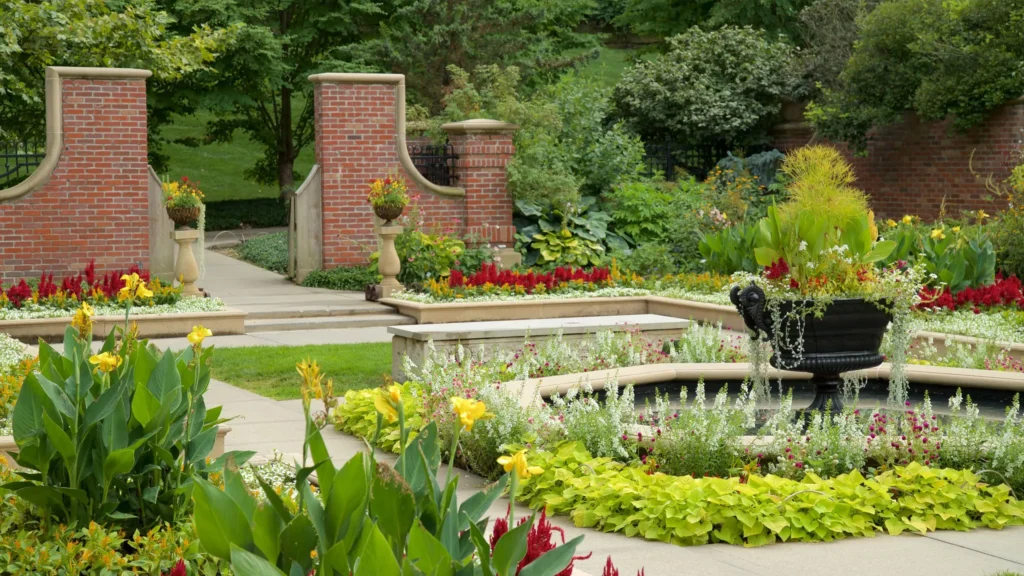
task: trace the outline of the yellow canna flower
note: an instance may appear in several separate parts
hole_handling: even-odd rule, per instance
[[[932,230],[930,235],[931,239],[936,240],[940,240],[945,239],[945,234],[941,228],[937,228]]]
[[[961,229],[961,227],[959,226],[956,226],[952,227],[952,232],[957,233],[959,233]]]
[[[913,217],[909,215],[905,215],[902,219],[903,224],[912,224],[913,220]]]
[[[92,322],[91,318],[95,314],[95,310],[86,302],[82,302],[81,306],[75,313],[72,319],[71,325],[79,332],[79,335],[83,337],[90,333],[92,328]]]
[[[458,417],[461,424],[467,431],[471,431],[476,421],[493,418],[494,414],[486,412],[486,407],[484,403],[473,399],[469,399],[454,397],[451,399],[454,411]]]
[[[188,341],[194,346],[200,346],[205,338],[213,335],[211,330],[201,325],[193,326],[192,330],[187,337]]]
[[[143,298],[150,298],[154,295],[146,286],[145,281],[136,273],[122,275],[121,280],[125,282],[125,286],[120,289],[118,295],[118,299],[122,301],[136,297]]]
[[[515,472],[519,479],[525,480],[529,478],[533,475],[541,474],[545,471],[542,468],[534,466],[529,466],[525,454],[527,450],[523,449],[510,456],[502,456],[496,461],[503,467],[506,472]]]
[[[984,219],[989,217],[989,215],[983,210],[979,209],[976,214],[977,217],[979,221],[984,220]]]
[[[897,224],[894,220],[890,219],[888,219],[886,223],[888,227],[893,228],[897,226]]]
[[[153,292],[147,288],[145,282],[141,282],[137,287],[136,292],[136,297],[144,299],[151,298],[155,295]]]
[[[401,393],[402,391],[400,385],[392,384],[388,389],[388,394],[392,403],[396,404],[401,401]]]
[[[383,389],[378,388],[375,395],[374,402],[376,410],[384,416],[390,422],[394,422],[398,419],[397,403],[392,403],[390,395],[385,393]]]
[[[122,358],[109,352],[105,352],[98,355],[93,355],[89,360],[89,362],[97,367],[101,372],[108,373],[113,371],[119,367],[122,362]]]

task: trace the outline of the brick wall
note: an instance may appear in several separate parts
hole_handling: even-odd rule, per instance
[[[1000,200],[993,198],[984,185],[984,177],[991,175],[999,181],[1009,174],[1011,156],[1018,149],[1024,128],[1024,102],[1017,101],[998,109],[982,124],[963,134],[950,133],[948,122],[922,122],[914,114],[908,114],[904,122],[873,131],[870,136],[867,157],[852,157],[844,145],[837,146],[851,158],[857,177],[857,185],[871,196],[871,204],[878,217],[896,218],[905,214],[915,214],[927,219],[938,217],[943,201],[947,215],[956,216],[963,210],[984,209],[991,214],[1003,206]],[[801,123],[791,123],[778,128],[775,133],[775,146],[783,152],[806,144],[813,138],[810,128]],[[971,172],[971,166],[981,179]]]
[[[144,79],[65,78],[61,80],[63,152],[48,182],[33,193],[16,201],[0,204],[0,280],[6,281],[47,272],[57,275],[79,271],[94,258],[99,271],[106,271],[139,262],[145,267],[149,259],[146,87]]]
[[[393,83],[352,83],[345,81],[318,80],[315,87],[316,159],[321,168],[323,245],[322,264],[324,268],[365,263],[370,252],[377,250],[377,239],[374,233],[375,218],[366,198],[370,181],[397,172],[409,185],[409,193],[418,209],[424,229],[461,235],[472,232],[493,240],[512,243],[512,205],[505,191],[505,167],[513,151],[510,134],[453,133],[451,140],[459,159],[457,163],[458,185],[466,190],[466,197],[458,198],[443,196],[420,187],[401,165],[396,144],[396,107],[400,86]]]

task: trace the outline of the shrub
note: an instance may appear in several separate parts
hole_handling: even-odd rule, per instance
[[[794,226],[797,218],[802,212],[809,212],[823,222],[826,230],[843,229],[853,220],[870,212],[866,194],[852,186],[855,177],[852,166],[835,147],[823,145],[804,146],[786,155],[780,170],[786,176],[789,201],[781,205],[779,211],[780,220],[789,227]]]
[[[317,270],[310,272],[300,285],[304,286],[349,291],[364,291],[367,285],[379,283],[380,276],[367,266],[353,266],[351,267],[339,267],[327,270]]]
[[[629,182],[616,186],[603,197],[611,215],[614,228],[634,244],[639,246],[647,243],[663,241],[669,233],[676,196],[675,191],[666,186],[645,182]]]
[[[274,272],[283,273],[287,271],[289,252],[287,231],[254,237],[245,241],[238,248],[239,255],[242,259],[258,266]]]
[[[759,236],[759,226],[754,222],[744,225],[736,224],[725,228],[718,232],[705,235],[700,239],[699,250],[704,259],[703,266],[705,270],[719,274],[731,274],[741,271],[753,273],[758,272],[759,268],[754,257],[754,249],[757,244]]]
[[[279,198],[257,198],[244,200],[230,200],[210,202],[206,204],[206,231],[230,230],[240,228],[266,228],[287,226],[289,221],[289,205],[287,201]]]
[[[1005,184],[1004,191],[1008,201],[1007,207],[998,214],[993,225],[993,239],[996,251],[998,268],[1006,275],[1014,275],[1020,278],[1024,278],[1024,149],[1017,153],[1020,164],[1015,167]],[[980,220],[984,211],[977,213]]]
[[[191,347],[179,352],[161,352],[125,333],[118,344],[116,330],[111,332],[97,355],[91,355],[89,330],[82,334],[69,325],[64,338],[63,354],[44,342],[39,343],[39,369],[26,377],[12,415],[14,438],[18,448],[17,463],[29,470],[19,473],[26,481],[8,485],[18,496],[48,511],[61,522],[83,524],[90,522],[117,521],[129,533],[183,520],[189,512],[190,478],[218,468],[205,460],[216,440],[220,407],[207,409],[203,396],[209,384],[212,349]]]
[[[766,136],[770,121],[781,109],[781,99],[787,92],[790,82],[788,70],[792,49],[784,43],[770,41],[764,33],[748,27],[725,26],[719,29],[706,31],[694,27],[668,40],[669,52],[649,62],[640,62],[624,73],[612,96],[617,116],[623,119],[628,127],[648,140],[664,140],[670,138],[677,144],[695,146],[725,142],[736,146],[760,141]]]
[[[592,454],[626,462],[636,456],[627,440],[627,429],[635,423],[633,386],[628,384],[619,394],[618,383],[613,380],[607,383],[603,402],[594,394],[589,381],[584,381],[583,386],[570,389],[564,397],[555,394],[549,399],[554,413],[551,425],[555,431],[546,441],[554,443],[565,440],[582,442]]]
[[[618,265],[624,270],[635,273],[644,277],[659,277],[675,273],[681,268],[677,264],[671,247],[665,244],[657,243],[647,243],[639,246],[627,255],[616,255]]]
[[[517,231],[517,248],[525,253],[524,264],[528,266],[536,265],[548,268],[563,266],[597,266],[603,264],[608,253],[614,250],[623,251],[628,249],[628,243],[622,236],[608,229],[613,217],[600,208],[598,196],[584,196],[575,204],[558,205],[549,200],[534,201],[520,200],[515,203],[519,215],[515,220]]]
[[[459,238],[445,234],[428,234],[414,228],[407,228],[395,240],[396,251],[401,263],[401,270],[397,278],[407,289],[417,290],[423,287],[428,281],[449,276],[452,271],[462,266],[462,259],[467,252],[466,244]],[[379,253],[375,252],[371,256],[370,270],[376,275]],[[470,260],[475,261],[479,260],[479,250],[474,249],[470,254]]]

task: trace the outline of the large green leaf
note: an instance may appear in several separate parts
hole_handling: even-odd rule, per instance
[[[44,426],[49,440],[60,454],[69,468],[71,468],[76,457],[76,452],[74,444],[71,439],[58,424],[53,421],[48,414],[43,413],[43,418]]]
[[[508,474],[505,474],[494,484],[482,491],[475,493],[464,501],[459,508],[460,514],[466,514],[473,523],[478,522],[497,498],[503,493],[509,478]],[[469,526],[460,526],[460,530],[465,530]]]
[[[232,545],[230,552],[230,556],[231,568],[235,574],[249,576],[283,576],[284,574],[275,566],[266,560],[258,556],[236,546]]]
[[[115,477],[129,473],[132,469],[135,463],[135,454],[133,449],[129,448],[123,448],[109,453],[104,461],[103,468],[104,476],[108,485]]]
[[[397,560],[401,560],[406,538],[413,522],[416,508],[412,493],[409,488],[396,472],[385,464],[379,464],[374,479],[370,502],[370,511],[382,533],[391,545]]]
[[[173,414],[182,400],[182,387],[173,353],[165,352],[160,358],[147,383],[147,388],[159,401],[164,412]]]
[[[334,482],[325,506],[325,526],[327,534],[327,541],[332,543],[341,540],[348,543],[347,549],[351,548],[357,537],[355,528],[365,513],[369,491],[365,466],[365,458],[360,454],[349,460],[334,477]]]
[[[195,503],[194,514],[196,529],[203,547],[214,556],[230,561],[232,545],[248,550],[253,548],[253,539],[249,524],[240,508],[229,496],[207,481],[200,479],[195,479],[199,489],[193,492],[193,498]]]
[[[128,390],[129,382],[127,378],[119,378],[92,403],[88,407],[86,411],[83,429],[87,429],[98,422],[110,415]]]
[[[862,263],[873,263],[881,261],[888,257],[896,248],[896,241],[887,240],[878,242],[877,242],[873,248],[862,257]]]
[[[143,427],[148,429],[150,425],[161,409],[160,401],[145,385],[137,384],[131,407],[132,415]]]
[[[770,266],[780,259],[780,255],[773,249],[765,247],[759,247],[754,249],[755,256],[757,264],[761,266]]]
[[[438,576],[452,576],[452,558],[441,542],[426,530],[420,522],[416,522],[411,529],[409,535],[407,554],[411,562],[418,568],[426,574],[432,574]]]
[[[280,536],[285,525],[278,513],[272,506],[264,505],[256,508],[253,515],[252,529],[254,544],[266,558],[276,561],[280,551]]]
[[[316,531],[307,515],[297,515],[287,524],[281,534],[281,542],[280,549],[285,558],[300,564],[307,573],[312,563],[310,553],[317,549],[318,540]]]
[[[353,569],[353,576],[400,576],[401,569],[386,540],[376,525],[370,524],[360,545],[359,550],[354,560]]]
[[[515,574],[515,568],[525,555],[527,550],[527,539],[528,533],[533,524],[533,519],[511,529],[500,538],[493,549],[492,561],[494,570],[498,575],[510,575]]]

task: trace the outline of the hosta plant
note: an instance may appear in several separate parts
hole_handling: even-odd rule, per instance
[[[218,466],[207,462],[221,422],[220,407],[207,408],[203,395],[209,386],[212,349],[202,349],[201,340],[209,332],[199,327],[189,336],[195,345],[180,352],[162,351],[135,338],[134,330],[113,330],[95,355],[90,351],[91,331],[88,315],[81,316],[66,332],[60,350],[41,341],[37,368],[25,377],[12,417],[14,437],[18,447],[17,463],[26,470],[18,472],[23,479],[3,486],[62,522],[80,525],[115,521],[128,531],[149,529],[166,522],[177,522],[188,516],[193,476],[201,476]]]

